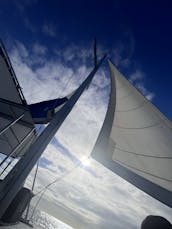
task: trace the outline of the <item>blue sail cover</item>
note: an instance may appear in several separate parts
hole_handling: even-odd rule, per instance
[[[45,101],[33,104],[30,104],[29,107],[32,117],[36,125],[37,124],[45,124],[49,122],[53,117],[56,111],[56,109],[68,101],[68,98],[66,97],[62,98],[60,98],[52,100]]]

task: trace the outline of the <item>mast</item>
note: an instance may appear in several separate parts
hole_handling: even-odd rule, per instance
[[[91,72],[80,86],[71,97],[60,110],[56,113],[54,117],[49,124],[35,141],[31,147],[27,150],[25,154],[18,162],[0,184],[0,218],[1,218],[13,199],[16,195],[20,188],[22,187],[25,180],[32,169],[42,154],[49,143],[56,133],[80,97],[84,91],[88,86],[91,82],[95,74],[106,57],[105,54],[100,61],[96,64]]]

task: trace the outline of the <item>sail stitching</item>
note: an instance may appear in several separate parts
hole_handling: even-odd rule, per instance
[[[118,147],[114,147],[117,149],[123,152],[130,153],[128,154],[133,154],[138,156],[147,157],[155,158],[164,159],[172,159],[172,157],[166,157],[153,155],[141,154],[131,151],[124,150]]]
[[[145,171],[134,167],[135,166],[131,166],[125,163],[120,161],[121,160],[115,159],[116,160],[112,160],[123,165],[129,168],[132,168],[133,169],[141,172],[154,177],[165,181],[172,182],[172,180],[158,176],[156,175]]]
[[[142,127],[125,127],[118,125],[112,125],[118,128],[125,129],[143,129],[156,126],[159,125],[160,125],[161,122],[157,123],[155,123],[151,125]]]
[[[130,92],[128,94],[120,97],[116,96],[119,98],[117,99],[123,99],[127,97],[129,97],[134,93]]]
[[[142,107],[142,105],[143,107],[146,102],[147,101],[145,101],[143,102],[139,105],[136,107],[126,110],[116,110],[116,112],[126,112],[136,110]]]

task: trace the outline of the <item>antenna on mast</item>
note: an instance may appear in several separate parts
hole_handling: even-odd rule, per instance
[[[94,39],[94,63],[95,69],[97,66],[97,42],[95,37]]]
[[[97,56],[97,42],[95,37],[94,39],[93,47],[94,59],[94,69],[98,70]],[[86,86],[86,91],[89,87],[91,82]],[[105,54],[105,56],[106,56],[106,55]]]

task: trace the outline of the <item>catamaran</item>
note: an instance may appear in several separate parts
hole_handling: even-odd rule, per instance
[[[96,142],[91,153],[92,158],[96,160],[112,171],[148,194],[170,207],[172,207],[172,165],[171,163],[172,155],[171,151],[172,147],[172,123],[123,76],[112,63],[109,59],[108,62],[111,81],[111,89],[108,107],[103,125]],[[28,105],[25,99],[18,81],[4,46],[1,41],[0,48],[0,133],[0,169],[1,167],[0,176],[0,219],[1,225],[12,225],[24,220],[21,215],[26,210],[34,194],[33,193],[34,182],[31,190],[27,188],[23,187],[25,180],[60,127],[82,94],[89,86],[94,76],[102,64],[106,59],[106,54],[98,61],[95,42],[94,46],[94,65],[92,71],[78,88],[68,96],[56,99]],[[39,134],[36,128],[35,124],[48,124],[44,130]],[[27,222],[27,217],[24,221]]]

